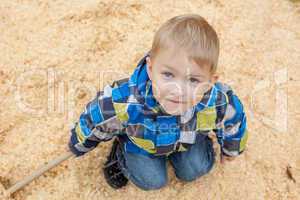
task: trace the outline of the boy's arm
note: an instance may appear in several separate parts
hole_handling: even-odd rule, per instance
[[[74,126],[71,130],[71,135],[69,143],[69,148],[75,155],[80,156],[93,149],[102,141],[106,141],[111,140],[114,136],[124,132],[124,128],[121,122],[117,117],[115,111],[112,100],[112,90],[115,84],[120,84],[120,82],[116,81],[111,85],[113,86],[107,85],[103,91],[99,91],[94,99],[85,106],[85,110],[81,114],[78,121],[74,125]],[[126,81],[125,79],[120,81]]]
[[[240,100],[230,87],[227,88],[229,88],[226,92],[228,98],[228,102],[224,117],[223,126],[223,130],[221,134],[222,136],[221,142],[221,146],[222,154],[228,156],[236,156],[240,154],[244,151],[248,136],[247,126],[247,122],[246,117],[243,106]]]

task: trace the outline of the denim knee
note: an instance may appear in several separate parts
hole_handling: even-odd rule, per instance
[[[124,151],[120,151],[117,155],[118,155],[118,159],[124,175],[135,185],[139,188],[143,190],[154,190],[159,189],[165,186],[168,181],[166,169],[166,161],[162,158],[157,158],[153,159],[146,156],[133,153],[129,153]]]
[[[164,177],[157,177],[150,179],[145,180],[139,179],[133,176],[131,176],[130,179],[134,184],[135,185],[139,188],[146,191],[153,190],[161,189],[163,187],[167,185],[167,179]]]
[[[205,138],[203,142],[200,143],[188,152],[176,154],[172,157],[171,161],[173,166],[176,168],[175,173],[177,178],[187,182],[192,181],[208,173],[212,168],[215,162],[215,153],[212,146],[212,142],[209,138]]]
[[[193,181],[202,176],[206,174],[211,170],[213,166],[213,161],[212,163],[208,163],[205,168],[203,165],[202,168],[200,168],[196,170],[191,172],[192,171],[188,172],[188,171],[185,173],[180,175],[176,174],[176,177],[181,180],[188,182],[189,182]]]

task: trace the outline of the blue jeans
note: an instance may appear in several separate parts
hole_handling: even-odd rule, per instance
[[[192,181],[205,174],[209,172],[213,166],[215,159],[215,154],[213,148],[212,141],[206,136],[197,133],[196,143],[190,146],[189,150],[182,152],[173,152],[168,156],[164,155],[152,157],[146,155],[140,154],[121,151],[117,152],[117,157],[121,167],[122,171],[126,177],[138,187],[144,190],[152,190],[161,188],[166,185],[168,181],[166,163],[168,159],[175,170],[175,174],[178,179],[185,181]]]

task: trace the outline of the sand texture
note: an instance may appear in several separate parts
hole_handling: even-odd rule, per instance
[[[58,0],[54,1],[46,0],[1,0],[0,5],[0,176],[8,180],[7,185],[13,184],[44,164],[65,152],[70,135],[69,131],[72,123],[76,121],[85,104],[95,96],[96,92],[115,79],[130,76],[138,60],[149,50],[154,33],[163,22],[176,15],[187,13],[197,13],[206,18],[215,28],[220,38],[221,46],[219,65],[220,80],[230,84],[243,102],[248,119],[249,139],[246,151],[232,162],[220,164],[219,158],[211,172],[193,182],[186,183],[177,179],[171,167],[168,163],[169,182],[167,186],[159,190],[146,192],[141,190],[131,183],[117,191],[108,186],[101,170],[111,146],[111,141],[101,144],[94,150],[83,157],[68,160],[45,174],[14,195],[13,200],[35,200],[44,199],[59,200],[100,199],[157,199],[161,200],[174,199],[228,199],[232,200],[291,199],[300,199],[300,100],[300,49],[300,4],[286,0],[203,0],[167,0],[163,1],[153,0],[142,1],[76,0],[72,1]]]

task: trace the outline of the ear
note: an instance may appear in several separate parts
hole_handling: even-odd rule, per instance
[[[211,75],[211,81],[213,84],[217,82],[219,78],[219,74],[215,73]]]
[[[150,56],[148,56],[146,57],[147,71],[148,75],[150,80],[152,80],[152,62],[150,58]]]

